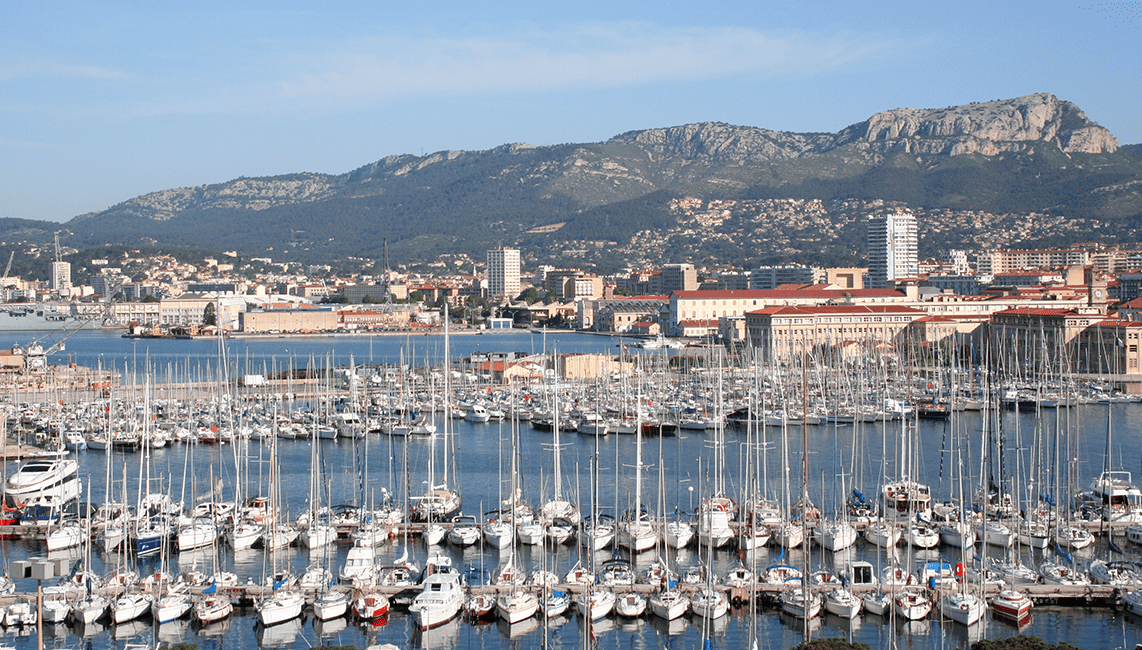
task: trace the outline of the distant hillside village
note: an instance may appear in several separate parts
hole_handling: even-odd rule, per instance
[[[1022,363],[1055,363],[1065,357],[1070,369],[1093,373],[1138,374],[1142,302],[1142,250],[1086,244],[1044,250],[950,250],[939,259],[917,260],[918,222],[913,214],[898,211],[868,220],[868,267],[840,268],[788,265],[743,269],[707,269],[680,262],[601,276],[577,268],[521,268],[520,251],[508,247],[488,251],[485,259],[432,263],[430,274],[388,270],[373,276],[328,277],[328,268],[275,264],[271,258],[255,260],[270,272],[238,275],[228,255],[192,264],[165,257],[92,261],[99,269],[84,286],[72,285],[70,264],[54,261],[50,283],[3,277],[4,311],[9,319],[31,315],[64,321],[89,318],[133,336],[272,335],[295,333],[424,331],[441,325],[446,305],[456,328],[489,329],[536,326],[563,327],[648,338],[664,337],[763,349],[776,359],[826,346],[842,355],[886,354],[909,342],[929,347],[952,341],[985,342],[989,334],[1003,337],[1005,353],[1021,355]],[[129,261],[135,278],[124,272]]]

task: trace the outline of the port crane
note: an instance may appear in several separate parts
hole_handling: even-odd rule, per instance
[[[89,324],[97,320],[105,319],[110,312],[111,303],[102,309],[78,321],[78,325],[70,326],[63,326],[60,330],[51,331],[26,344],[13,346],[12,351],[14,355],[24,357],[24,372],[40,372],[46,369],[48,356],[65,349],[66,340]]]
[[[0,279],[0,288],[6,287],[6,282],[9,276],[14,257],[14,251],[10,251],[10,254],[2,279]]]

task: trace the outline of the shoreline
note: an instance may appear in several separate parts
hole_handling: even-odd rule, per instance
[[[371,337],[444,336],[444,328],[433,328],[397,331],[392,330],[359,332],[315,332],[293,333],[248,333],[236,332],[224,334],[224,338],[236,340],[268,340],[336,337],[357,338]],[[572,334],[598,336],[622,339],[642,340],[649,337],[643,337],[618,333],[589,331],[570,329],[554,329],[515,328],[508,330],[497,330],[449,329],[449,336],[464,336],[524,334],[538,335],[549,334]],[[198,335],[178,337],[156,337],[124,334],[122,338],[150,340],[215,340],[217,335]]]

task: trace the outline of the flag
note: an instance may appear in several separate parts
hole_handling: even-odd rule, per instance
[[[1125,347],[1123,340],[1119,337],[1117,339],[1117,344],[1119,348]]]

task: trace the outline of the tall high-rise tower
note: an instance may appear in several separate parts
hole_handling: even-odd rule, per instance
[[[868,224],[868,240],[869,288],[885,288],[891,280],[917,276],[919,272],[917,247],[918,239],[916,219],[912,214],[902,212],[873,217]]]
[[[499,299],[506,298],[510,300],[516,298],[520,292],[520,253],[518,249],[504,248],[500,248],[487,251],[487,266],[488,294],[490,298]]]
[[[62,256],[59,241],[59,234],[57,231],[54,242],[55,254],[51,269],[52,274],[51,281],[51,287],[54,291],[68,293],[71,288],[71,266],[69,262],[62,261]]]

